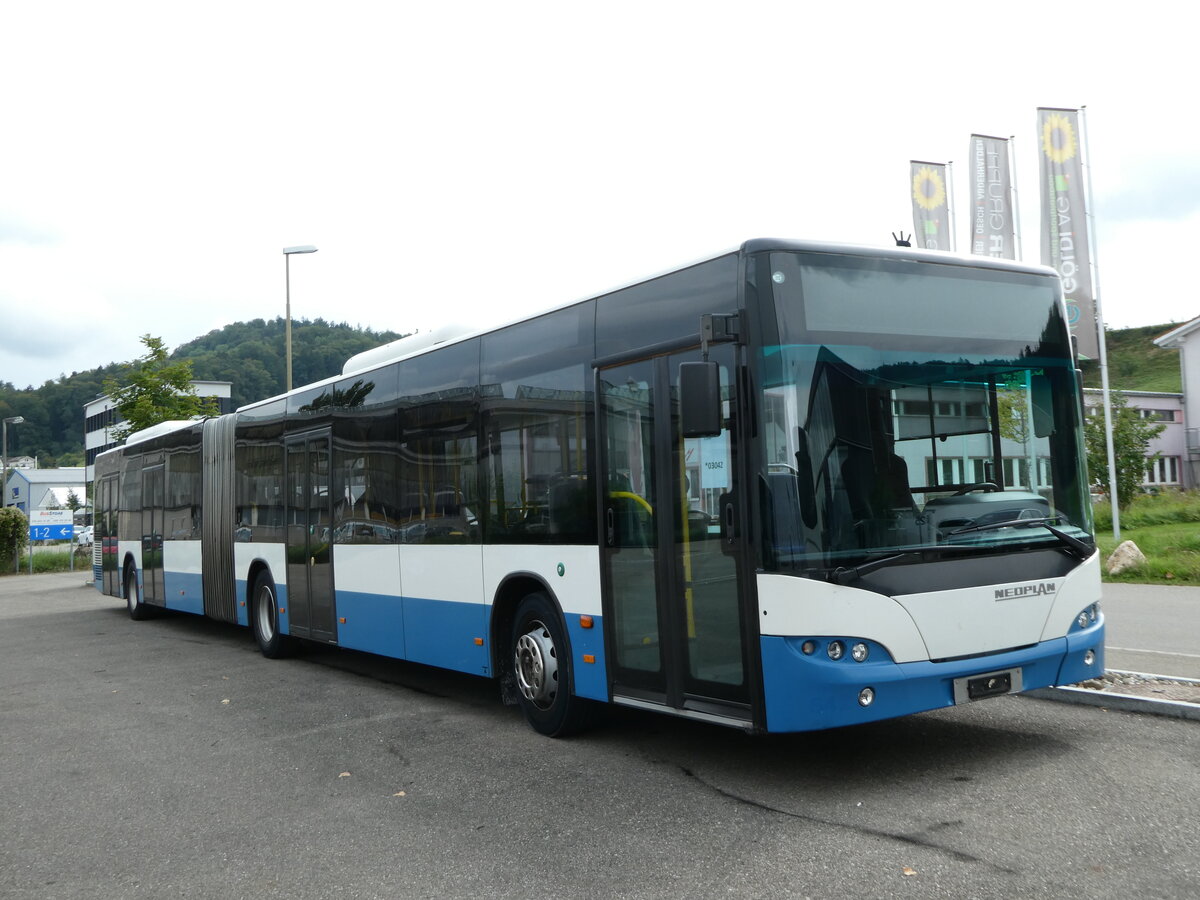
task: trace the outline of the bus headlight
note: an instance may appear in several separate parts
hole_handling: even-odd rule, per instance
[[[875,698],[875,693],[872,687],[866,687],[861,690],[858,696],[858,701],[861,707],[867,708],[871,706]]]
[[[840,659],[844,656],[845,650],[844,644],[840,640],[835,640],[830,642],[827,648],[827,654],[830,659],[835,661]]]
[[[851,656],[854,661],[860,663],[865,661],[869,655],[869,648],[864,642],[858,642],[853,645],[851,649]]]

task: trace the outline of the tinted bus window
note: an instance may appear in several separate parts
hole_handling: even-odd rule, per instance
[[[590,301],[484,336],[481,362],[485,441],[483,456],[487,486],[484,506],[485,540],[490,543],[591,543],[596,535],[593,491],[587,479],[591,410],[591,371],[594,307]]]
[[[403,543],[476,543],[480,540],[479,521],[477,406],[479,363],[479,341],[475,339],[400,363],[400,391],[403,396],[400,418],[398,538]]]
[[[338,382],[333,394],[335,414],[333,458],[334,543],[396,543],[399,539],[399,526],[398,379],[398,366],[393,365],[373,372],[356,375]]]
[[[737,311],[737,255],[731,254],[604,296],[598,304],[596,320],[596,357],[601,358],[640,348],[674,341],[700,332],[700,315],[708,313],[731,313]]]

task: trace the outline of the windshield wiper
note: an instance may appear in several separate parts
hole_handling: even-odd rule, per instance
[[[869,559],[857,566],[849,567],[838,567],[827,572],[827,580],[840,585],[847,585],[874,571],[895,565],[926,561],[932,555],[940,556],[947,552],[964,554],[978,551],[978,545],[966,544],[968,545],[942,545],[906,551],[886,556]]]
[[[1057,517],[1043,517],[1041,518],[1021,518],[969,526],[959,528],[949,532],[950,536],[975,532],[994,530],[1007,527],[1042,527],[1051,533],[1074,556],[1080,559],[1086,559],[1093,553],[1093,548],[1083,541],[1056,528],[1051,523],[1057,521]]]
[[[826,577],[828,581],[841,585],[848,585],[870,573],[891,566],[926,561],[932,556],[940,557],[949,552],[965,554],[977,552],[982,548],[977,544],[942,544],[935,547],[927,547],[869,559],[859,565],[847,567],[840,566],[827,572]],[[1081,560],[1087,559],[1095,550],[1087,543],[1050,525],[1057,517],[1046,517],[1009,520],[964,527],[948,533],[952,535],[992,530],[1019,525],[1044,528],[1052,534],[1069,554]]]
[[[920,555],[919,551],[910,551],[902,553],[874,559],[854,567],[838,567],[828,572],[828,580],[838,585],[847,585],[860,578],[864,575],[882,568],[899,563],[905,559]]]

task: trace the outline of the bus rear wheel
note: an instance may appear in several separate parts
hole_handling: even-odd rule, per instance
[[[569,643],[557,608],[544,592],[536,592],[525,597],[519,605],[513,627],[511,645],[511,658],[518,691],[518,701],[529,724],[540,733],[553,737],[567,736],[586,727],[590,711],[590,703],[571,694],[572,673]]]
[[[130,619],[137,621],[142,621],[149,617],[150,611],[146,604],[142,603],[140,588],[138,581],[136,569],[130,566],[126,569],[125,578],[125,596]]]
[[[280,632],[277,594],[273,579],[265,573],[258,576],[254,583],[250,614],[251,624],[256,641],[263,656],[274,659],[286,656],[290,648],[290,640]]]

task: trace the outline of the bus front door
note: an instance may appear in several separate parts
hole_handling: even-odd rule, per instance
[[[734,405],[735,347],[722,345],[711,348],[710,357],[720,365],[723,400],[722,430],[718,436],[686,440],[682,435],[678,405],[679,363],[700,359],[698,350],[599,369],[601,466],[606,481],[601,486],[604,610],[614,700],[630,705],[671,708],[689,714],[747,721],[750,716],[744,634],[741,547],[736,527],[740,492],[737,473],[738,443],[731,410]]]
[[[288,441],[287,448],[288,525],[287,530],[287,602],[290,634],[318,641],[336,642],[336,633],[331,551],[332,519],[330,481],[330,438],[328,434],[310,435]]]

